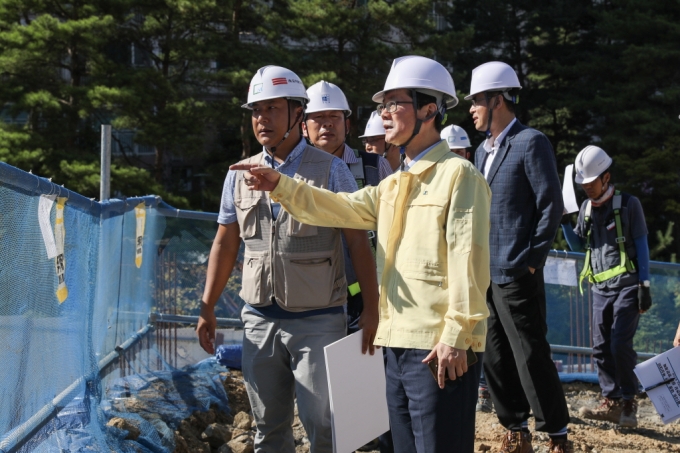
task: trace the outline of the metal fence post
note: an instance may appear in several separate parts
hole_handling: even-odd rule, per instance
[[[108,200],[110,197],[110,179],[111,157],[111,125],[101,125],[101,170],[100,177],[101,175],[100,190],[100,202]]]

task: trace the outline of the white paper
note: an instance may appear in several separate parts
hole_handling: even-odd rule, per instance
[[[56,257],[57,253],[54,235],[51,224],[51,213],[52,207],[56,198],[56,195],[41,195],[39,200],[38,215],[39,224],[46,249],[48,260]]]
[[[577,262],[573,259],[561,259],[552,257],[548,257],[545,264],[544,271],[544,280],[546,284],[552,284],[576,287],[578,286],[577,269]]]
[[[564,204],[564,213],[569,213],[578,212],[579,208],[576,199],[574,187],[573,182],[573,169],[574,165],[570,163],[565,169],[563,185],[562,191]]]
[[[330,399],[334,453],[351,453],[390,429],[386,396],[386,382],[382,349],[376,349],[372,356],[367,352],[364,356],[361,352],[362,330],[329,345],[324,348]]]
[[[680,372],[680,347],[676,347],[642,363],[637,365],[634,370],[644,389],[645,388],[653,387],[666,380],[673,379],[672,382],[659,386],[646,392],[664,423],[669,423],[680,418],[680,384],[678,372]]]

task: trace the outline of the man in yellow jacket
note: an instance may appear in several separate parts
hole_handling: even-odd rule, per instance
[[[387,398],[395,453],[473,452],[475,409],[481,360],[468,367],[467,349],[481,353],[484,349],[488,311],[484,300],[489,280],[489,222],[490,190],[481,173],[469,162],[450,152],[447,143],[439,138],[446,109],[457,105],[456,91],[450,74],[441,64],[423,57],[411,56],[395,59],[383,90],[373,97],[383,121],[388,142],[401,148],[403,169],[383,180],[378,186],[368,187],[353,193],[334,193],[317,189],[296,178],[289,178],[271,169],[251,164],[236,164],[231,170],[247,170],[243,177],[252,190],[265,190],[299,221],[309,224],[377,231],[378,245],[376,254],[380,287],[380,320],[374,344],[386,347]],[[434,380],[427,363],[432,360],[438,365]]]

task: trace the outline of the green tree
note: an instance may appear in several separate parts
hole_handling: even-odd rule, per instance
[[[307,87],[323,79],[339,85],[347,97],[352,111],[350,137],[357,137],[363,130],[365,123],[376,104],[371,99],[374,94],[382,89],[393,59],[397,57],[411,54],[436,57],[439,46],[437,24],[434,19],[433,2],[422,0],[408,0],[397,2],[374,0],[363,2],[341,0],[330,2],[319,0],[281,0],[275,2],[269,14],[257,30],[277,57],[271,63],[288,67],[300,74]],[[449,29],[449,37],[455,33]],[[359,142],[350,142],[356,147]]]
[[[101,90],[111,68],[110,56],[107,51],[119,32],[118,24],[126,15],[128,5],[121,2],[68,2],[15,0],[0,3],[0,72],[3,76],[3,83],[0,87],[0,101],[4,105],[3,116],[11,121],[0,122],[0,159],[26,170],[47,177],[87,196],[97,196],[99,192],[99,127],[105,115],[93,101],[93,94]],[[155,184],[146,171],[124,165],[112,167],[112,189],[127,195],[145,194],[153,191],[180,205],[186,205],[186,200],[170,196],[161,185]]]
[[[71,156],[91,153],[97,137],[92,105],[88,99],[89,85],[99,74],[101,59],[100,48],[115,32],[115,19],[103,9],[100,2],[13,1],[3,1],[0,5],[0,69],[4,81],[0,86],[0,101],[4,106],[4,117],[16,120],[14,124],[0,123],[0,158],[24,169],[60,180],[60,162]]]

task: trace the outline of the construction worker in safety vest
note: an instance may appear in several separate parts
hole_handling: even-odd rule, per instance
[[[455,125],[451,125],[444,128],[441,132],[441,139],[446,141],[451,151],[464,158],[469,160],[471,152],[467,149],[471,147],[471,144],[468,135],[462,127]]]
[[[346,164],[354,177],[359,188],[378,185],[380,181],[392,173],[386,160],[379,155],[351,149],[345,142],[349,129],[349,118],[352,112],[343,91],[336,85],[322,80],[307,89],[307,95],[310,100],[306,108],[302,129],[303,134],[313,146],[339,158]],[[345,270],[348,288],[347,312],[348,318],[348,333],[356,332],[359,328],[360,317],[365,303],[377,313],[378,302],[377,297],[367,300],[361,289],[366,285],[377,282],[375,262],[371,246],[375,247],[375,233],[370,231],[368,236],[363,231],[361,240],[350,243],[344,240],[345,262]]]
[[[580,279],[587,279],[592,285],[592,331],[593,353],[603,397],[600,405],[595,408],[581,408],[580,414],[585,418],[610,421],[624,427],[637,427],[637,404],[635,399],[638,389],[638,382],[633,370],[637,363],[637,357],[633,347],[633,338],[637,328],[640,315],[651,307],[652,301],[650,293],[648,232],[643,211],[639,199],[631,195],[616,190],[611,181],[612,158],[602,149],[592,145],[586,147],[577,155],[575,165],[575,181],[582,186],[589,198],[581,205],[576,227],[572,230],[568,216],[564,215],[562,228],[570,248],[575,251],[585,251],[586,255]]]
[[[464,98],[472,102],[470,110],[476,130],[485,134],[486,138],[475,151],[475,165],[484,175],[492,191],[490,241],[491,284],[487,293],[489,312],[487,344],[484,356],[484,373],[490,395],[500,423],[507,431],[502,437],[499,453],[527,453],[533,451],[532,436],[527,423],[531,414],[535,419],[535,429],[548,434],[549,442],[547,446],[550,453],[570,453],[573,446],[568,437],[569,412],[560,379],[551,357],[550,346],[547,340],[546,301],[543,268],[558,229],[563,211],[562,193],[554,151],[547,137],[539,131],[521,124],[515,114],[521,85],[514,69],[504,62],[492,61],[473,69],[469,95]]]
[[[385,141],[385,131],[382,124],[382,119],[375,110],[373,111],[367,123],[364,134],[358,137],[362,140],[366,152],[373,153],[383,156],[389,164],[393,172],[399,168],[400,161],[399,156],[399,151],[397,147],[390,144]]]
[[[452,76],[439,62],[420,56],[407,56],[395,59],[383,89],[372,97],[382,118],[387,141],[400,149],[401,170],[382,181],[377,187],[367,186],[354,193],[337,194],[312,187],[302,181],[284,176],[265,166],[236,164],[230,169],[248,171],[244,177],[255,191],[265,190],[296,218],[311,224],[377,230],[378,244],[376,258],[380,283],[380,322],[375,344],[387,348],[386,385],[388,409],[395,453],[441,453],[454,451],[468,453],[474,452],[475,406],[480,367],[474,356],[484,350],[487,311],[485,294],[489,279],[489,209],[491,194],[483,176],[471,163],[453,154],[439,135],[448,110],[458,103]]]
[[[254,451],[294,453],[296,448],[292,430],[295,404],[309,440],[311,453],[331,453],[333,449],[330,404],[325,363],[324,347],[344,337],[347,330],[345,307],[348,294],[340,229],[313,226],[296,221],[264,192],[250,190],[242,172],[228,171],[224,185],[216,237],[211,250],[197,331],[200,344],[206,352],[213,354],[216,322],[214,307],[229,279],[238,255],[241,239],[245,243],[240,296],[246,303],[241,313],[244,329],[242,370],[257,430]],[[267,66],[258,70],[251,80],[245,108],[251,111],[253,132],[263,151],[242,162],[265,166],[275,172],[298,178],[335,192],[353,192],[357,190],[356,182],[346,164],[327,153],[308,145],[301,135],[300,127],[309,98],[299,77],[287,68]],[[378,322],[377,304],[364,310],[360,324],[363,329],[363,352],[373,352],[373,343]],[[342,229],[351,249],[357,242],[371,258],[365,231]],[[378,298],[374,264],[367,263],[366,272],[372,272],[373,279],[361,287],[367,300],[374,301]]]

